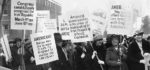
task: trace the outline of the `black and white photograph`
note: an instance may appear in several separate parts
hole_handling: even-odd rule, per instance
[[[0,0],[0,70],[150,70],[150,0]]]

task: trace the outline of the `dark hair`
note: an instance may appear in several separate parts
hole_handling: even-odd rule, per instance
[[[54,33],[54,37],[57,44],[57,42],[62,42],[62,37],[60,33]]]
[[[120,40],[118,36],[116,35],[112,35],[111,37],[111,41],[115,39],[119,41]]]
[[[62,45],[62,47],[66,47],[66,46],[68,43],[68,41],[66,40],[61,41],[63,42]]]
[[[10,43],[14,44],[14,41],[9,41],[9,44],[12,44]]]
[[[20,42],[23,41],[19,38],[15,38],[14,43]]]

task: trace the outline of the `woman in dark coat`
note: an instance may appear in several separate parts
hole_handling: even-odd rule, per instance
[[[144,62],[145,63],[144,59],[143,55],[144,57],[144,53],[149,53],[150,52],[150,48],[148,47],[150,47],[149,43],[145,40],[142,39],[143,34],[144,33],[140,32],[135,35],[135,39],[129,46],[127,55],[128,57],[128,66],[130,70],[145,70]]]
[[[106,48],[103,43],[103,39],[101,38],[96,38],[95,40],[94,38],[93,47],[95,51],[96,51],[98,56],[100,60],[105,61],[106,49]],[[98,62],[97,58],[95,56],[93,59],[93,70],[102,70],[99,63]],[[103,67],[105,70],[106,66],[105,68],[106,65],[104,63]]]
[[[126,62],[126,57],[127,59],[126,52],[127,52],[125,47],[124,46],[120,46],[119,44],[119,40],[115,35],[112,39],[112,46],[107,49],[106,56],[106,62],[108,66],[108,70],[128,70],[128,68]]]

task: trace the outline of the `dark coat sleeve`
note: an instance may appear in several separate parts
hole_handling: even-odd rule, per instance
[[[11,50],[12,58],[12,62],[11,63],[13,67],[18,67],[20,64],[20,57],[17,53],[17,49],[13,47]]]
[[[106,59],[105,60],[108,65],[113,66],[117,66],[121,65],[116,62],[118,61],[115,61],[111,60],[111,56],[114,56],[112,54],[113,50],[112,52],[110,48],[108,48],[106,54]]]
[[[131,43],[133,44],[130,44],[128,50],[127,55],[128,57],[126,58],[130,61],[134,62],[139,63],[140,59],[139,61],[138,55],[139,51],[137,51],[137,47],[136,47],[135,43]]]
[[[143,41],[142,44],[144,52],[145,53],[150,53],[150,45],[148,41],[144,40],[141,41]]]
[[[127,49],[124,47],[126,46],[122,46],[122,53],[123,51],[122,59],[124,62],[127,58]]]

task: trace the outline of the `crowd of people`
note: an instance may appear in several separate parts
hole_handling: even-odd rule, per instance
[[[138,32],[132,37],[130,37],[118,35],[113,34],[106,38],[106,41],[101,37],[98,35],[94,37],[93,41],[83,42],[77,43],[73,43],[69,40],[62,40],[61,36],[59,33],[55,33],[54,35],[56,43],[57,51],[59,59],[59,60],[54,61],[46,64],[38,65],[35,64],[35,59],[34,57],[32,45],[30,40],[28,39],[27,39],[23,41],[21,39],[17,38],[14,40],[9,42],[10,47],[11,51],[12,58],[7,61],[5,61],[5,59],[4,55],[0,54],[0,62],[1,66],[7,67],[13,70],[21,70],[22,66],[25,65],[25,69],[28,70],[145,70],[145,66],[144,65],[146,62],[143,57],[149,55],[150,51],[150,37],[146,38],[148,39],[143,39],[143,32]],[[22,51],[21,47],[24,47],[24,53],[20,52]],[[2,54],[2,48],[0,51]]]

